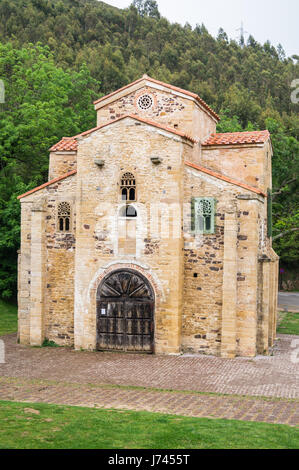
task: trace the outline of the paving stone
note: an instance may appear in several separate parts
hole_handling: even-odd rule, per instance
[[[16,335],[6,335],[4,339],[6,351],[6,364],[0,364],[0,400],[9,400],[77,405],[90,407],[144,410],[181,415],[280,423],[299,426],[299,383],[298,366],[291,361],[291,342],[299,336],[281,335],[273,350],[273,356],[251,359],[238,358],[230,360],[208,356],[150,356],[126,354],[91,352],[76,352],[68,348],[32,348],[16,344]],[[110,388],[115,385],[140,387],[139,389],[121,388]],[[270,398],[262,398],[258,395],[266,396]]]
[[[44,382],[45,387],[41,388],[31,380],[22,380],[18,378],[0,377],[0,400],[12,400],[24,402],[38,402],[62,404],[110,409],[124,409],[140,411],[144,410],[164,413],[197,417],[204,417],[266,422],[288,424],[292,426],[299,426],[299,400],[280,399],[279,403],[284,412],[280,414],[276,398],[263,399],[256,397],[245,397],[240,400],[234,396],[215,397],[207,394],[201,395],[190,393],[163,391],[147,391],[143,390],[135,391],[128,389],[117,391],[112,395],[111,390],[105,386],[96,386],[92,391],[84,384],[79,384],[74,394],[73,384],[63,383],[50,383]],[[31,387],[33,392],[29,394],[26,390]],[[245,408],[247,412],[243,413]]]
[[[299,338],[299,336],[279,335],[273,351],[273,356],[260,356],[251,359],[239,358],[228,360],[223,358],[208,356],[176,356],[140,355],[116,353],[88,352],[75,351],[69,348],[32,348],[16,344],[16,335],[7,335],[2,338],[5,344],[6,364],[0,364],[0,376],[66,381],[70,383],[85,383],[123,385],[181,390],[189,390],[213,393],[290,398],[299,398],[299,369],[297,364],[292,363],[292,341]]]

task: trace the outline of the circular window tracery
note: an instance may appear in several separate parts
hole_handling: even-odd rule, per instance
[[[70,216],[70,204],[67,202],[60,202],[58,206],[58,215],[61,216]]]
[[[206,199],[202,199],[199,203],[198,208],[198,214],[203,216],[207,216],[211,215],[212,211],[212,206],[211,201],[210,201]]]
[[[145,94],[141,96],[138,99],[137,103],[140,109],[145,110],[147,110],[151,108],[153,104],[153,99],[149,94]]]

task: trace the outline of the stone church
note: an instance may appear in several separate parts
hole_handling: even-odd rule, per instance
[[[49,174],[48,182],[20,196],[21,208],[21,241],[18,288],[19,322],[18,337],[21,344],[42,345],[45,339],[80,349],[166,354],[197,353],[227,357],[265,355],[275,339],[277,302],[278,258],[272,248],[271,229],[271,168],[272,146],[268,131],[225,133],[215,133],[219,117],[198,95],[144,75],[134,82],[94,102],[98,126],[72,137],[65,137],[50,149]]]

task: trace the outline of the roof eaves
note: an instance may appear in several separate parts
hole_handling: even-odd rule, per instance
[[[50,152],[69,151],[76,151],[77,149],[77,143],[74,138],[75,137],[62,137],[62,139],[51,147],[49,150]]]
[[[92,103],[95,105],[105,100],[110,98],[115,95],[135,85],[144,80],[148,81],[155,84],[160,85],[171,90],[175,92],[181,93],[191,97],[201,104],[200,105],[204,107],[206,111],[207,111],[218,121],[220,121],[220,117],[206,102],[195,93],[189,91],[169,84],[152,78],[146,75],[143,76],[143,77],[117,90],[107,95],[100,98]]]
[[[190,136],[181,132],[171,128],[163,125],[154,121],[149,120],[141,117],[137,115],[130,114],[126,114],[126,115],[120,117],[112,121],[110,121],[102,125],[86,131],[73,137],[75,139],[86,136],[96,131],[104,128],[115,123],[127,118],[130,118],[140,122],[160,129],[186,139],[192,142],[193,143],[197,143],[197,140],[196,140]]]
[[[265,131],[249,131],[230,133],[219,133],[213,134],[206,139],[202,144],[203,147],[228,146],[252,145],[263,144],[268,141],[271,137],[269,131],[265,129]]]
[[[49,150],[50,152],[73,151],[77,151],[77,143],[76,139],[86,136],[98,130],[102,129],[106,127],[122,120],[126,118],[131,118],[143,123],[150,125],[163,130],[174,134],[182,138],[185,138],[193,143],[197,143],[198,141],[188,135],[181,132],[158,123],[141,117],[137,115],[129,114],[125,115],[101,125],[83,132],[72,137],[63,137],[58,143],[53,145]],[[71,144],[72,148],[69,148]]]
[[[206,168],[190,162],[186,161],[185,164],[186,165],[190,167],[200,171],[216,178],[243,188],[265,197],[267,197],[267,195],[259,189],[253,187],[244,183],[242,183],[236,180],[220,174],[214,171],[210,170]]]
[[[60,181],[68,177],[77,173],[77,170],[72,170],[72,171],[61,176],[53,179],[23,194],[18,196],[17,199],[20,199],[25,197],[36,192],[37,191],[42,189],[52,184]]]

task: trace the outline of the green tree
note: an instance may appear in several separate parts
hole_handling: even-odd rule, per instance
[[[216,39],[210,34],[204,24],[198,25],[193,29],[190,25],[171,24],[167,19],[160,16],[156,2],[152,0],[136,0],[125,11],[96,0],[7,0],[1,0],[0,5],[0,78],[5,82],[7,99],[4,105],[0,104],[0,177],[3,181],[0,197],[0,218],[5,219],[4,230],[8,223],[3,211],[6,203],[10,207],[10,197],[19,183],[29,187],[44,181],[47,175],[48,147],[63,135],[72,134],[94,125],[94,111],[90,104],[93,96],[100,96],[100,92],[109,93],[146,73],[156,78],[196,92],[223,118],[218,128],[220,132],[270,127],[274,149],[273,170],[274,201],[273,211],[275,247],[284,262],[296,258],[298,251],[298,233],[295,229],[297,200],[295,194],[298,186],[292,180],[292,173],[297,171],[299,128],[298,105],[290,100],[292,80],[299,78],[299,56],[286,57],[282,47],[275,48],[269,41],[263,45],[250,35],[246,44],[228,38],[224,30],[220,29]],[[6,263],[2,278],[12,265],[0,252],[0,262]],[[16,234],[10,226],[7,236]],[[6,244],[10,242],[2,234]],[[16,237],[15,248],[19,245]]]
[[[299,195],[298,177],[299,169],[299,141],[293,137],[285,135],[285,129],[277,122],[273,118],[268,118],[266,122],[267,127],[271,133],[273,148],[273,157],[272,161],[273,177],[273,189],[272,193],[273,205],[273,235],[274,247],[284,264],[294,264],[298,260],[299,236]]]
[[[258,118],[261,113],[261,108],[257,102],[255,98],[254,93],[245,88],[241,83],[235,83],[225,92],[223,106],[231,116],[238,116],[244,129],[246,127],[249,121],[253,122],[257,122]]]
[[[65,71],[55,65],[53,56],[48,47],[37,45],[16,49],[10,44],[0,44],[0,74],[5,84],[5,103],[1,105],[0,114],[0,276],[0,296],[8,298],[16,293],[16,253],[19,246],[19,226],[20,206],[17,195],[47,180],[49,148],[64,135],[73,135],[95,125],[95,113],[91,105],[93,97],[100,96],[94,91],[99,90],[99,83],[92,79],[87,69],[83,64],[78,72],[72,71]]]
[[[156,1],[154,0],[134,0],[132,4],[137,10],[140,15],[143,16],[147,16],[155,18],[160,18],[160,14],[158,9],[158,5]]]

